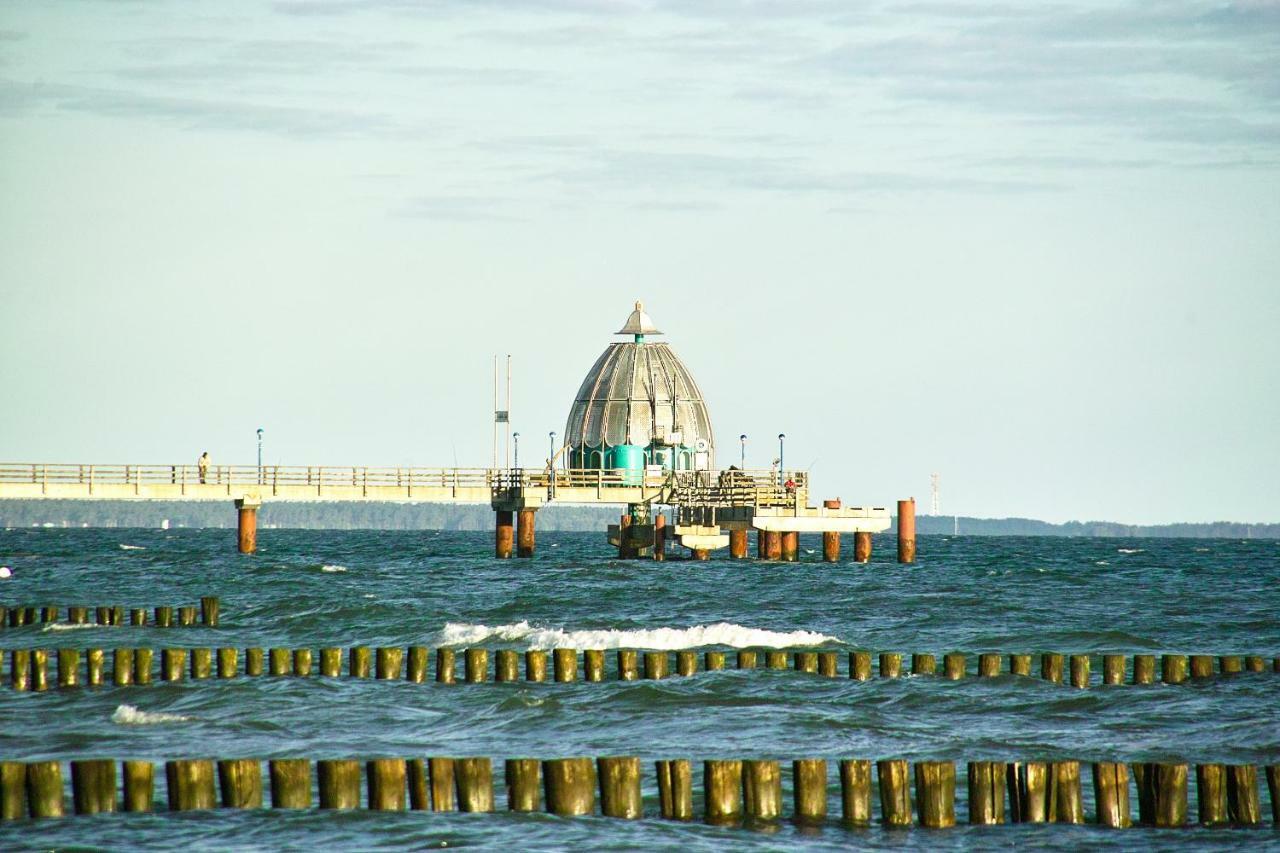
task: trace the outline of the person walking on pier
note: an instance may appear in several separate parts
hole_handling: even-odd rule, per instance
[[[204,451],[198,459],[198,465],[199,481],[202,485],[206,483],[210,460],[208,452]]]

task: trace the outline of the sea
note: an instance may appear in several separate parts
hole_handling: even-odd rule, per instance
[[[54,624],[0,629],[6,667],[0,685],[0,760],[491,756],[495,761],[496,813],[166,810],[164,772],[157,769],[155,812],[0,822],[0,849],[404,849],[462,847],[515,850],[916,849],[1126,849],[1280,848],[1264,774],[1258,772],[1264,824],[1256,828],[1196,827],[1195,773],[1189,786],[1191,827],[1159,830],[1137,827],[1137,791],[1131,791],[1133,829],[1054,824],[968,826],[964,762],[971,760],[1280,763],[1280,597],[1280,541],[921,536],[916,564],[896,564],[892,537],[876,536],[870,564],[851,562],[823,563],[819,538],[801,536],[801,562],[730,561],[723,551],[709,561],[619,561],[600,533],[542,532],[534,559],[494,560],[491,533],[261,530],[257,555],[236,554],[234,530],[24,529],[0,530],[1,604],[196,605],[202,595],[221,597],[220,628],[76,627]],[[349,647],[355,645],[607,649],[828,649],[840,651],[839,678],[770,669],[722,670],[654,681],[617,681],[610,651],[604,683],[421,684],[348,678],[255,677],[17,692],[8,687],[8,650],[17,648],[214,647]],[[823,825],[718,826],[660,820],[653,760],[692,758],[696,813],[700,814],[702,759],[771,757],[782,761],[784,800],[789,812],[791,759],[830,758],[830,819]],[[634,755],[642,757],[645,817],[633,821],[506,811],[503,758]],[[956,827],[942,830],[842,826],[837,760],[845,758],[957,761]],[[1098,656],[1089,690],[1018,676],[976,678],[977,652],[1264,654],[1267,670],[1176,685],[1102,686]],[[969,677],[848,678],[847,651],[902,652],[906,672],[913,653],[969,652]],[[1088,767],[1081,767],[1086,821],[1095,815]]]

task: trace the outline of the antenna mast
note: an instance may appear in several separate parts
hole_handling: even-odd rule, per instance
[[[931,487],[931,501],[930,516],[940,516],[940,473],[933,473],[930,475]]]

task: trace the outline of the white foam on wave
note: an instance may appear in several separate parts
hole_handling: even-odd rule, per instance
[[[489,639],[512,642],[522,642],[535,649],[568,648],[604,649],[637,648],[660,650],[686,649],[711,645],[720,645],[738,648],[759,646],[779,648],[793,646],[807,646],[841,641],[837,638],[810,631],[779,632],[752,628],[726,622],[682,628],[570,630],[533,626],[527,620],[512,624],[493,626],[465,623],[447,623],[440,633],[437,644],[447,646],[473,645]]]
[[[77,624],[71,623],[48,623],[42,629],[42,631],[62,631],[101,628],[114,627],[116,626],[99,625],[90,623],[81,623]]]
[[[343,573],[348,571],[347,567],[335,564],[333,565],[321,565],[321,571],[327,573]]]
[[[1145,551],[1145,549],[1139,548],[1130,549],[1128,548],[1118,548],[1117,551],[1122,554],[1131,554],[1140,553]]]
[[[116,708],[111,717],[113,723],[124,725],[140,725],[181,722],[187,722],[195,719],[188,716],[163,712],[149,712],[140,710],[136,707],[128,704],[121,704]]]
[[[126,544],[120,544],[119,547],[123,550],[146,550],[145,546],[141,546]]]

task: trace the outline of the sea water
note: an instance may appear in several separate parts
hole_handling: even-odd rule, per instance
[[[32,626],[0,629],[2,648],[437,646],[718,649],[767,646],[840,650],[840,678],[771,670],[707,672],[655,682],[428,684],[321,678],[245,678],[17,693],[0,685],[0,759],[451,756],[532,757],[640,755],[643,759],[646,818],[638,821],[506,813],[500,762],[495,764],[498,814],[235,812],[120,814],[0,824],[0,849],[65,846],[255,848],[303,847],[714,848],[840,847],[979,848],[1020,845],[1184,848],[1280,845],[1261,777],[1264,829],[1105,830],[1089,826],[966,827],[964,764],[957,763],[957,829],[943,831],[842,828],[835,760],[843,757],[972,760],[1090,760],[1280,763],[1280,675],[1270,668],[1280,649],[1280,541],[922,537],[916,565],[898,566],[890,537],[877,537],[871,564],[821,563],[819,538],[802,537],[800,564],[730,561],[722,551],[710,561],[616,561],[601,534],[544,533],[534,559],[494,560],[491,535],[453,532],[263,531],[256,556],[235,554],[234,531],[17,529],[0,531],[0,563],[13,569],[0,586],[3,604],[195,605],[203,594],[221,597],[222,625],[218,629]],[[652,760],[677,757],[695,759],[695,797],[699,797],[701,758],[781,758],[786,788],[793,757],[831,758],[831,822],[815,829],[782,824],[767,832],[660,821]],[[1268,671],[1178,685],[1102,687],[1097,658],[1089,691],[1018,677],[974,678],[977,652],[1261,654]],[[848,679],[846,652],[854,649],[903,652],[906,673],[911,652],[969,652],[970,678]],[[1082,773],[1086,816],[1093,813],[1088,769]],[[157,773],[157,801],[164,800],[163,772]]]

